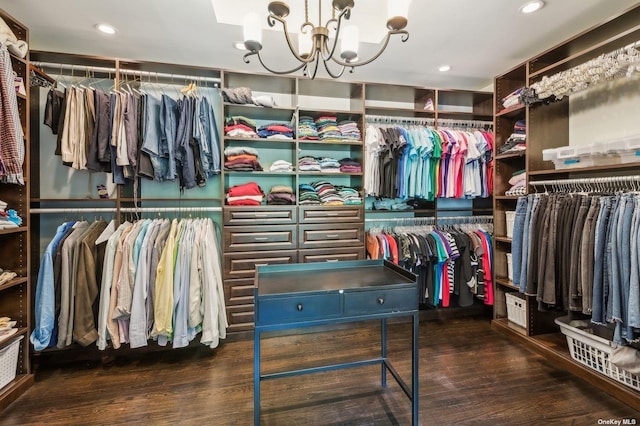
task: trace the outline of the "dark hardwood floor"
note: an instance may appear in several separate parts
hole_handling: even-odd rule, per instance
[[[228,341],[216,350],[201,348],[141,354],[134,357],[118,357],[106,363],[78,363],[62,366],[39,365],[34,386],[0,414],[0,425],[54,424],[140,424],[251,425],[253,420],[253,341]],[[543,358],[516,344],[492,329],[487,318],[459,318],[440,322],[422,322],[420,332],[420,416],[422,425],[520,425],[531,424],[598,425],[604,421],[629,419],[631,425],[640,422],[640,413],[568,373],[557,369]],[[380,388],[379,366],[341,370],[263,382],[262,425],[410,425],[410,404],[398,385],[391,378],[386,389]],[[378,355],[379,326],[363,323],[351,328],[322,333],[282,336],[263,340],[263,372],[275,372],[286,368],[315,366],[327,361],[336,362]],[[410,375],[410,324],[402,323],[389,326],[389,354],[399,372],[408,379]]]

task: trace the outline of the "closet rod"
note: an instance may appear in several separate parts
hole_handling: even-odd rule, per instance
[[[156,72],[135,70],[123,69],[117,70],[122,74],[143,76],[153,78],[165,78],[170,79],[204,81],[219,84],[221,80],[217,77],[195,76],[180,74],[160,73]],[[58,69],[62,70],[81,71],[108,73],[116,73],[116,68],[90,66],[67,64],[59,64],[47,62],[41,62],[35,61],[30,63],[40,68]]]
[[[528,185],[537,186],[553,186],[568,185],[591,184],[619,183],[640,182],[640,175],[635,175],[633,176],[614,176],[594,178],[582,178],[564,179],[550,180],[530,181]]]
[[[456,221],[460,223],[470,223],[474,222],[481,223],[493,222],[493,216],[484,215],[486,216],[455,216],[431,217],[411,217],[389,218],[365,218],[365,222],[371,223],[372,222],[409,222],[413,221],[418,222],[426,222],[452,221]]]
[[[119,209],[120,212],[124,213],[167,212],[181,212],[185,213],[194,212],[222,212],[222,207],[147,207],[137,208],[125,207]],[[38,214],[73,213],[116,213],[118,209],[114,208],[32,208],[29,213]]]
[[[379,123],[402,124],[412,123],[415,124],[426,124],[435,125],[435,118],[423,117],[412,117],[392,116],[388,116],[368,115],[364,117],[366,122],[373,123]]]
[[[478,127],[478,128],[486,126],[493,126],[493,121],[477,120],[471,120],[449,119],[438,119],[437,121],[438,125],[450,125],[454,127],[458,126],[459,127]]]

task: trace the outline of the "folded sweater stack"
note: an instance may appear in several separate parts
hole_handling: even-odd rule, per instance
[[[273,139],[293,139],[293,128],[287,123],[270,123],[270,124],[261,126],[257,129],[257,133],[258,137],[262,138]]]
[[[264,192],[258,184],[254,182],[249,182],[247,183],[233,186],[228,189],[226,197],[228,205],[240,206],[245,205],[252,206],[261,205],[264,197]]]
[[[357,161],[350,158],[344,158],[339,161],[340,165],[340,172],[345,173],[362,173],[362,167],[361,163]]]
[[[507,140],[503,145],[499,147],[499,153],[504,154],[520,152],[524,152],[526,149],[526,120],[518,120],[514,126],[513,132]]]
[[[298,159],[298,170],[308,172],[318,172],[322,171],[319,161],[315,157],[311,156],[304,156]]]
[[[342,135],[338,126],[337,120],[337,116],[322,116],[317,119],[315,123],[317,128],[319,139],[324,142],[342,142]]]
[[[262,171],[263,169],[258,159],[258,154],[257,150],[251,147],[227,147],[224,151],[225,159],[224,166],[225,170],[232,171]]]
[[[22,219],[18,215],[15,210],[11,209],[5,211],[7,204],[6,202],[0,200],[0,229],[17,228],[22,224]]]
[[[361,133],[358,127],[356,122],[351,120],[344,120],[339,123],[338,127],[341,133],[342,139],[343,141],[356,142],[361,140]]]
[[[341,164],[336,159],[328,157],[321,157],[317,159],[323,173],[339,173],[342,171],[340,170]]]
[[[319,205],[321,202],[320,198],[314,187],[308,184],[299,184],[298,199],[300,205]]]
[[[269,171],[274,172],[291,172],[293,171],[293,167],[291,163],[285,160],[275,160],[270,167]]]
[[[226,118],[225,123],[225,135],[230,137],[243,138],[257,138],[258,134],[256,133],[257,123],[253,120],[243,116],[232,116]]]
[[[291,187],[282,185],[277,185],[272,187],[267,197],[267,204],[274,205],[294,205],[296,201],[295,196]]]
[[[318,140],[319,138],[317,130],[316,125],[313,118],[309,116],[301,116],[299,119],[298,138],[302,140]]]
[[[524,169],[514,172],[508,183],[513,186],[505,192],[505,195],[510,196],[518,196],[526,194],[526,173]]]
[[[521,87],[512,92],[508,95],[502,99],[503,108],[505,109],[516,106],[517,105],[522,104],[521,98],[520,96],[524,89],[524,87]]]

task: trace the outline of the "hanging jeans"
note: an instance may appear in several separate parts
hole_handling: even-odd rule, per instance
[[[512,243],[512,257],[513,283],[515,286],[519,286],[523,257],[522,257],[525,222],[528,205],[528,199],[526,196],[518,197],[515,214]]]

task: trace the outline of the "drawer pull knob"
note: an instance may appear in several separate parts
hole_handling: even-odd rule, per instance
[[[329,238],[337,238],[340,236],[337,234],[327,234],[326,237]]]
[[[298,311],[302,311],[303,309],[303,305],[299,303],[298,305],[297,303],[297,309]]]
[[[384,303],[384,298],[380,297],[379,299],[378,297],[378,301],[377,299],[379,305],[383,305]]]

